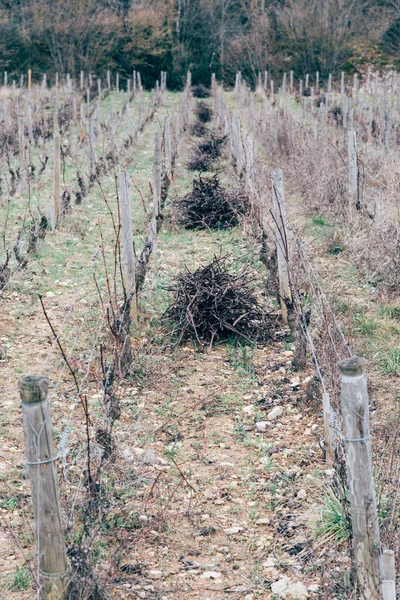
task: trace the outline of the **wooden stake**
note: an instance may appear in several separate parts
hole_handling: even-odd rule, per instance
[[[348,131],[348,160],[349,182],[349,219],[352,220],[354,216],[356,203],[358,199],[358,174],[357,161],[356,138],[356,133],[351,126]]]
[[[395,558],[393,550],[383,550],[382,563],[383,570],[382,577],[382,592],[383,600],[396,600],[396,587]]]
[[[169,117],[165,117],[164,122],[164,127],[163,131],[164,139],[164,144],[165,166],[166,172],[169,179],[171,178],[172,174],[172,161],[171,138],[171,132],[170,121]]]
[[[236,166],[236,171],[240,178],[243,174],[244,166],[243,145],[242,143],[240,119],[236,111],[234,111],[232,117],[232,129],[234,145],[234,151]]]
[[[129,191],[129,183],[126,171],[121,171],[119,175],[120,201],[121,224],[123,247],[123,263],[124,281],[126,292],[128,296],[132,295],[131,310],[131,317],[134,324],[137,324],[138,318],[137,298],[136,289],[136,264],[135,249],[133,237],[132,218],[132,210]]]
[[[51,227],[53,231],[55,230],[60,216],[61,208],[61,203],[60,166],[60,135],[58,117],[58,106],[56,106],[54,116],[54,148],[53,171],[53,203],[50,212]]]
[[[288,265],[286,227],[286,212],[284,196],[283,181],[283,174],[281,169],[276,169],[272,171],[271,176],[273,183],[273,200],[274,216],[276,227],[276,233],[275,231],[276,241],[278,268],[280,301],[282,314],[282,321],[286,326],[288,322],[288,308],[292,305],[292,300],[289,282],[288,269]]]
[[[365,359],[354,357],[340,362],[339,366],[341,373],[341,396],[343,431],[346,455],[354,553],[361,600],[378,600],[380,593],[380,537],[372,468],[369,422],[369,416],[367,383],[364,371]]]
[[[28,69],[28,91],[31,92],[32,86],[32,73],[31,69]]]
[[[68,596],[69,588],[68,577],[68,565],[64,535],[58,479],[55,463],[56,458],[53,441],[53,433],[49,403],[47,397],[49,383],[47,379],[40,375],[21,376],[18,383],[20,393],[25,441],[26,458],[31,489],[37,539],[40,582],[45,600],[65,600]]]
[[[323,410],[324,425],[325,447],[325,458],[326,462],[331,466],[333,464],[335,456],[335,440],[334,431],[331,422],[331,412],[330,397],[328,393],[324,393],[322,396]]]
[[[154,213],[157,217],[160,213],[161,207],[161,186],[162,168],[161,145],[161,135],[156,133],[154,144],[154,153],[153,176],[153,207]]]

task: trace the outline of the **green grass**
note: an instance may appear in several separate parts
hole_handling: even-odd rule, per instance
[[[389,348],[383,357],[380,362],[380,366],[381,372],[387,375],[400,375],[400,346],[397,347]]]
[[[381,307],[379,311],[380,315],[391,319],[400,320],[400,307],[398,306],[389,306],[385,307]]]
[[[327,491],[323,499],[321,515],[316,527],[316,535],[323,536],[339,545],[350,539],[351,533],[351,525],[347,510],[349,503],[348,489],[341,485],[343,500],[339,499],[338,490],[331,487]]]
[[[20,591],[25,591],[32,583],[32,579],[30,571],[27,567],[17,567],[16,574],[15,572],[13,583],[12,585],[13,589]]]
[[[329,225],[322,216],[318,215],[313,215],[312,218],[312,224],[318,227],[330,227],[330,223]]]
[[[0,499],[0,507],[9,511],[16,509],[18,505],[18,500],[15,496],[11,496],[9,497]]]

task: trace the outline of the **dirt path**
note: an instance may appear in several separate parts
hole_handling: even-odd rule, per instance
[[[106,598],[193,599],[205,600],[275,598],[270,587],[286,577],[282,585],[291,584],[286,599],[320,598],[322,558],[310,560],[314,538],[313,530],[324,489],[329,481],[320,446],[323,430],[319,404],[306,397],[306,388],[311,372],[295,373],[292,367],[292,347],[286,331],[276,331],[269,345],[256,347],[228,344],[200,353],[190,344],[174,350],[160,319],[170,300],[165,288],[185,264],[191,268],[212,259],[214,255],[230,253],[238,265],[249,264],[262,294],[265,273],[258,259],[258,246],[244,239],[242,228],[212,232],[188,232],[178,228],[169,209],[140,301],[142,324],[136,347],[136,373],[120,387],[121,417],[114,427],[114,452],[99,481],[104,493],[101,522],[90,548],[93,577],[106,592]],[[2,317],[7,345],[12,340],[7,359],[14,362],[4,379],[3,402],[11,402],[4,423],[0,462],[5,468],[1,476],[1,508],[30,557],[34,553],[28,485],[23,481],[22,432],[14,381],[17,370],[27,371],[28,356],[34,356],[34,365],[43,359],[48,332],[31,297],[22,292],[17,297],[9,293],[4,304],[10,310]],[[3,531],[0,569],[8,582],[0,599],[27,600],[34,596],[20,551],[7,530]],[[64,511],[69,520],[80,507],[71,502],[80,492],[84,462],[79,448],[84,442],[79,418],[69,461]],[[61,279],[67,286],[55,285],[50,310],[59,319],[70,303],[74,281],[68,273],[74,263],[70,259]],[[71,382],[64,374],[52,404],[56,430],[60,432],[64,424],[66,399],[71,398]],[[89,376],[87,393],[94,421],[101,419],[98,369]],[[181,196],[191,184],[192,177],[184,168],[189,145],[178,168],[169,198]],[[81,337],[75,355],[87,367],[88,342],[97,322],[93,319]],[[41,340],[41,354],[25,343],[29,307],[33,317],[31,335]],[[28,577],[28,584],[16,590],[16,577]],[[93,292],[86,288],[79,299],[90,303]],[[227,182],[231,176],[228,164],[222,164]],[[14,311],[23,309],[18,328]],[[81,301],[79,310],[87,311],[89,306]],[[80,536],[73,530],[70,543]],[[78,310],[75,316],[77,324],[82,316]],[[86,266],[91,254],[86,250]]]

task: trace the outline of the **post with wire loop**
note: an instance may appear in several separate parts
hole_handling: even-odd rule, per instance
[[[39,581],[44,600],[66,600],[69,592],[68,564],[61,510],[61,505],[57,474],[55,462],[57,458],[54,448],[52,426],[49,403],[47,397],[49,383],[47,378],[40,375],[28,375],[20,378],[18,383],[21,399],[26,455],[26,462],[31,488],[37,543]]]
[[[275,233],[277,253],[278,272],[279,282],[279,292],[282,315],[282,321],[284,325],[288,325],[288,312],[292,305],[292,298],[289,281],[288,264],[288,242],[286,230],[286,220],[287,222],[284,194],[282,169],[276,169],[272,171],[271,176],[273,187],[273,216],[275,224]]]
[[[341,374],[341,397],[343,428],[343,440],[345,444],[353,541],[354,556],[361,600],[376,600],[380,599],[381,563],[380,536],[372,468],[369,422],[369,416],[367,383],[364,371],[365,360],[358,357],[353,357],[339,362]]]

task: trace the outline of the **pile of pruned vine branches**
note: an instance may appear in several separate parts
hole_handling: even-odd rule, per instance
[[[239,274],[230,272],[227,264],[228,256],[213,259],[210,264],[203,266],[192,272],[188,269],[179,275],[168,289],[174,296],[173,302],[166,312],[164,318],[171,323],[178,343],[188,339],[196,340],[200,346],[208,345],[212,346],[215,342],[222,341],[237,337],[243,341],[251,342],[265,340],[271,337],[271,333],[275,327],[274,320],[263,310],[250,286],[248,274],[246,269]]]

